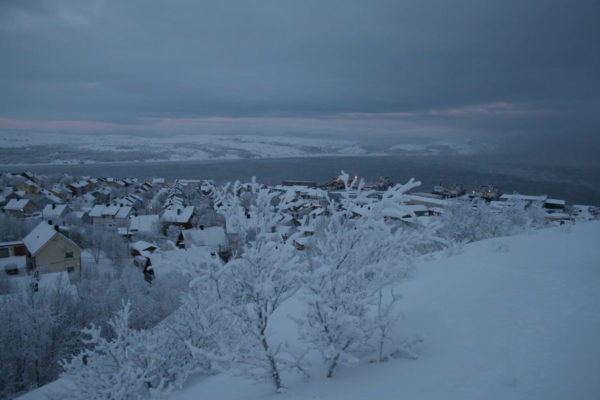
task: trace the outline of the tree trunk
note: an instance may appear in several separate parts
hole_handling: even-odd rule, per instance
[[[262,344],[266,355],[270,365],[271,371],[271,376],[275,385],[278,392],[282,387],[280,375],[277,366],[276,362],[273,356],[269,352],[269,347],[265,336],[263,334],[262,339]]]
[[[338,353],[331,361],[329,364],[329,366],[327,374],[327,378],[329,378],[333,377],[333,371],[336,367],[340,356]]]

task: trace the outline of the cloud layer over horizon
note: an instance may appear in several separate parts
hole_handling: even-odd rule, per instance
[[[0,129],[84,131],[128,131],[186,130],[315,133],[323,132],[440,137],[455,134],[488,141],[541,140],[557,144],[569,137],[598,144],[600,90],[600,6],[594,1],[569,2],[550,0],[487,2],[472,0],[456,1],[275,1],[241,2],[224,0],[217,2],[193,1],[27,1],[7,0],[0,5],[0,87]]]

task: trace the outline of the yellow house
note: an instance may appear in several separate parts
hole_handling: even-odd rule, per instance
[[[72,241],[62,234],[53,226],[43,221],[35,228],[23,239],[27,252],[27,268],[38,271],[41,273],[50,273],[67,271],[71,281],[79,280],[81,273],[81,249]]]
[[[25,191],[27,195],[28,194],[34,194],[38,192],[39,186],[35,183],[30,180],[27,180],[27,181],[20,183],[17,187],[18,190]]]

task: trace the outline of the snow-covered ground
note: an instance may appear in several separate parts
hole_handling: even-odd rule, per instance
[[[600,221],[551,228],[511,237],[490,239],[428,256],[417,262],[415,275],[398,286],[404,297],[399,304],[403,315],[395,335],[400,341],[417,337],[423,340],[411,350],[418,355],[417,359],[400,358],[381,363],[370,363],[371,355],[355,367],[340,367],[332,379],[324,378],[323,367],[314,363],[311,377],[306,383],[299,377],[285,376],[287,388],[284,393],[276,394],[272,385],[255,383],[245,378],[226,373],[190,383],[184,390],[170,396],[174,400],[210,399],[231,400],[378,399],[600,399],[600,347],[597,342],[600,336]],[[278,315],[274,329],[276,335],[295,340],[295,329],[288,317],[298,306],[293,300]],[[55,391],[67,382],[60,380],[21,397],[28,400],[45,398],[45,393]]]
[[[488,240],[466,246],[454,255],[440,254],[420,262],[414,277],[399,286],[404,298],[401,302],[403,317],[397,333],[399,338],[421,337],[424,341],[414,349],[418,356],[417,360],[393,359],[386,363],[363,363],[357,367],[342,368],[330,379],[315,374],[306,384],[300,379],[289,381],[286,394],[274,394],[272,385],[260,385],[231,375],[218,375],[192,385],[172,398],[179,400],[203,398],[234,399],[345,399],[545,399],[600,399],[600,347],[597,342],[600,336],[600,222],[594,222],[549,229],[513,237]]]

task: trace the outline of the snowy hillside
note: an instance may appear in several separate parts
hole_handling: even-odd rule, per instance
[[[203,398],[236,399],[399,399],[600,399],[600,348],[597,343],[600,333],[600,251],[598,244],[600,222],[578,224],[572,227],[554,228],[507,238],[492,239],[468,245],[451,256],[445,253],[421,262],[414,277],[399,286],[404,298],[400,303],[404,315],[396,335],[400,338],[420,337],[423,341],[413,349],[419,359],[393,359],[386,363],[369,363],[365,361],[355,368],[342,367],[334,378],[326,379],[318,368],[306,384],[301,379],[289,380],[285,394],[274,394],[272,385],[260,385],[239,377],[221,374],[192,385],[172,398],[179,400]],[[280,321],[279,329],[289,329],[288,323]]]
[[[105,135],[76,135],[60,133],[36,133],[18,134],[2,132],[0,138],[3,144],[0,148],[3,164],[22,164],[24,159],[13,150],[26,148],[28,152],[27,164],[69,164],[128,161],[189,161],[258,158],[278,158],[320,156],[360,155],[366,151],[352,141],[321,138],[305,138],[289,136],[225,135],[200,134],[196,135],[144,136],[131,136],[119,134]]]
[[[402,142],[392,146],[365,146],[371,141],[363,142],[325,136],[307,138],[289,135],[251,135],[181,134],[165,136],[136,136],[120,134],[110,134],[100,135],[91,133],[78,135],[65,133],[7,132],[0,132],[0,157],[2,165],[31,164],[68,164],[143,161],[190,161],[304,157],[378,155],[429,155],[452,154],[465,155],[478,153],[483,147],[470,142],[432,141],[426,143],[414,144]],[[23,159],[21,151],[27,150],[27,160]]]

